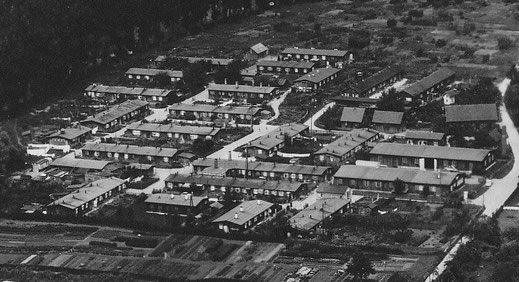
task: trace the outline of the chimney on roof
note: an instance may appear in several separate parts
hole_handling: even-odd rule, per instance
[[[218,168],[218,159],[214,159],[214,167],[215,169]]]
[[[244,210],[243,206],[240,206],[240,212],[242,212],[243,214]]]
[[[234,219],[238,219],[238,213],[235,213],[234,215]]]
[[[174,199],[174,194],[170,194],[170,199]]]
[[[228,151],[228,158],[230,162],[232,159],[232,155],[231,151]]]
[[[258,199],[257,201],[257,205],[261,205],[261,200]]]
[[[227,78],[224,78],[224,84],[227,84]]]
[[[239,88],[238,81],[236,81],[235,84],[235,88]]]

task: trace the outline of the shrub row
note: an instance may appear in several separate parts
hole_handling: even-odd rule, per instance
[[[117,243],[113,242],[95,241],[90,241],[89,244],[89,246],[94,247],[104,247],[115,248],[117,247]]]
[[[237,247],[237,245],[233,244],[222,244],[215,252],[211,253],[211,259],[214,261],[221,261],[224,259],[234,251]]]

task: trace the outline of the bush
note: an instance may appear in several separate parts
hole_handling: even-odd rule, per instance
[[[436,39],[435,46],[439,48],[446,46],[446,42],[447,43],[445,39],[438,39],[437,41]]]
[[[115,248],[117,247],[117,243],[113,242],[95,241],[90,241],[89,244],[89,246],[94,247],[102,247]]]
[[[501,37],[499,38],[498,39],[498,48],[501,50],[506,50],[511,48],[514,46],[514,42],[508,37]]]
[[[410,10],[408,13],[408,15],[412,17],[419,18],[423,17],[423,11],[421,10]]]
[[[214,239],[213,241],[212,239],[206,247],[205,252],[208,253],[212,253],[218,249],[223,243],[223,240],[221,239]]]
[[[155,248],[158,244],[159,243],[157,239],[153,238],[133,238],[129,237],[125,242],[125,243],[127,246],[144,248]]]
[[[234,251],[237,247],[237,245],[233,244],[222,244],[216,251],[211,254],[211,259],[214,261],[221,261],[224,259]]]
[[[387,20],[387,26],[390,27],[395,27],[397,24],[397,20],[393,18],[391,18]]]

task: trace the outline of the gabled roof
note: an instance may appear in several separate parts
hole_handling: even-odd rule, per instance
[[[443,139],[445,135],[444,133],[436,132],[425,131],[421,131],[407,130],[405,134],[405,138],[408,139],[413,139],[430,140],[439,141],[443,140]]]
[[[308,81],[314,83],[318,83],[330,77],[339,72],[340,72],[340,69],[332,68],[317,68],[319,69],[315,69],[311,72],[301,77],[297,78],[294,82],[303,81]]]
[[[57,137],[62,138],[67,140],[71,140],[86,134],[92,131],[92,129],[88,127],[79,125],[79,126],[74,127],[70,127],[62,129],[59,131],[47,137],[49,138],[53,138]]]
[[[337,185],[324,182],[322,184],[321,182],[316,190],[317,193],[328,194],[333,194],[342,195],[346,194],[347,190],[349,189],[348,186],[344,185]]]
[[[292,54],[309,55],[314,56],[312,55],[323,56],[343,57],[347,55],[348,51],[339,50],[335,49],[331,50],[327,49],[310,49],[300,48],[294,47],[296,48],[286,48],[281,52],[284,54]]]
[[[482,162],[486,156],[491,153],[492,150],[455,147],[414,145],[391,143],[379,143],[371,150],[370,154],[375,155],[384,155],[408,157],[423,158],[433,158],[451,160],[473,161]]]
[[[445,114],[447,123],[452,122],[466,122],[489,121],[498,121],[498,113],[496,104],[492,103],[493,104],[482,104],[460,105],[455,105],[445,106]]]
[[[264,149],[269,150],[280,144],[284,143],[286,135],[290,138],[296,136],[307,129],[308,129],[308,126],[303,124],[284,124],[277,129],[262,136],[250,142],[250,147],[255,147]]]
[[[306,231],[310,230],[316,226],[326,218],[335,213],[344,207],[351,201],[347,199],[333,198],[328,199],[319,199],[314,203],[298,213],[296,215],[289,219],[289,223],[293,228]]]
[[[247,169],[253,171],[288,173],[319,176],[324,175],[331,167],[323,166],[301,165],[297,164],[290,164],[266,162],[260,162],[256,161],[247,163],[241,160],[216,160],[218,164],[218,168],[214,168],[215,159],[203,158],[194,161],[192,165],[204,168],[202,173],[216,171],[224,173],[232,169],[240,169],[242,170]]]
[[[398,75],[404,71],[404,67],[397,65],[395,66],[391,66],[382,70],[359,82],[350,86],[351,89],[358,93],[363,93],[376,86]]]
[[[264,61],[259,61],[255,64],[258,66],[269,67],[293,68],[312,68],[315,66],[315,62],[297,61],[282,61],[262,60]]]
[[[274,205],[269,202],[261,200],[255,200],[253,201],[247,201],[243,202],[239,205],[213,221],[213,223],[222,222],[227,222],[235,224],[240,226],[269,209]],[[235,214],[238,214],[237,218],[235,218]]]
[[[252,114],[255,115],[261,109],[257,107],[237,106],[221,106],[201,104],[193,104],[177,103],[169,106],[169,110],[181,111],[204,112],[214,113],[248,115]]]
[[[364,120],[363,119],[365,112],[365,108],[349,107],[343,107],[342,115],[341,116],[340,121],[343,122],[349,122],[360,123]]]
[[[379,134],[378,132],[373,130],[359,129],[355,129],[351,131],[340,137],[331,143],[314,153],[314,155],[319,155],[323,154],[336,156],[341,157],[345,155],[349,152],[360,146],[362,146],[370,139]]]
[[[167,182],[183,184],[192,184],[218,186],[254,189],[264,189],[273,191],[294,192],[300,189],[305,183],[300,182],[280,181],[271,181],[255,179],[249,179],[226,177],[216,177],[201,175],[193,175],[171,174],[163,181]]]
[[[269,94],[275,91],[276,87],[265,87],[253,86],[243,85],[221,84],[209,84],[207,88],[210,91],[216,91],[237,92],[251,93],[264,94]]]
[[[436,85],[449,78],[455,75],[455,72],[447,68],[441,68],[428,76],[413,84],[402,91],[412,96],[416,96],[431,88]]]
[[[116,188],[122,184],[126,182],[120,178],[111,177],[97,180],[91,183],[83,185],[82,187],[75,191],[55,201],[47,206],[58,205],[71,209],[74,209],[79,207],[84,204],[89,202],[106,193]]]
[[[92,92],[103,93],[116,94],[133,95],[138,96],[136,95],[151,96],[168,96],[172,91],[167,89],[149,88],[134,87],[114,86],[110,86],[99,84],[93,84],[85,88],[85,92]]]
[[[166,148],[143,146],[139,146],[119,144],[107,143],[88,143],[80,149],[83,151],[92,151],[113,153],[126,154],[137,155],[142,156],[165,157],[174,157],[179,150],[171,148]]]
[[[257,54],[260,54],[264,52],[269,50],[268,47],[267,47],[261,43],[258,43],[249,48]]]
[[[81,122],[94,122],[100,124],[106,124],[111,122],[119,118],[132,112],[148,105],[150,103],[140,100],[129,100],[122,103],[114,106],[107,110],[95,115],[96,116],[91,116]]]
[[[126,75],[142,75],[155,76],[161,73],[163,73],[170,77],[178,78],[182,78],[183,76],[183,72],[178,70],[166,70],[162,69],[142,68],[129,68],[131,69],[127,70]]]
[[[201,126],[192,126],[182,125],[184,126],[169,124],[147,123],[136,122],[127,126],[127,130],[136,130],[148,132],[159,132],[170,133],[189,134],[207,136],[213,136],[217,134],[221,129],[217,128]]]
[[[383,124],[393,124],[398,125],[402,124],[403,120],[404,113],[402,112],[386,111],[375,110],[373,115],[372,122],[372,123]]]
[[[372,104],[374,105],[378,103],[379,99],[377,99],[366,97],[359,97],[341,96],[336,96],[332,98],[334,101],[339,103],[342,102],[354,102],[363,103]]]
[[[105,168],[110,162],[108,161],[103,161],[83,159],[79,159],[67,157],[63,157],[55,160],[50,164],[50,166],[61,167],[73,168],[82,169],[88,169],[101,170]]]
[[[406,183],[421,185],[433,185],[435,186],[444,185],[448,186],[453,182],[460,173],[448,172],[425,171],[417,169],[382,167],[359,166],[355,165],[344,165],[339,168],[339,170],[335,173],[334,178],[340,178],[379,181],[393,181],[398,178]]]
[[[145,201],[145,203],[161,204],[165,205],[180,206],[191,206],[195,207],[208,198],[206,197],[197,196],[189,195],[177,195],[165,193],[158,193],[149,195]]]

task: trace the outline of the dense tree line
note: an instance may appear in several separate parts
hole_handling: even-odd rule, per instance
[[[92,0],[51,0],[47,1],[27,0],[0,0],[0,87],[0,115],[4,116],[9,112],[14,113],[16,104],[23,107],[28,100],[43,101],[53,95],[59,95],[67,86],[83,77],[92,70],[111,62],[116,62],[133,53],[150,48],[162,41],[177,38],[200,31],[215,22],[231,21],[241,18],[255,9],[263,9],[269,7],[271,1],[274,5],[289,4],[294,0],[265,1],[217,0],[203,0],[183,1],[161,0],[152,1],[138,0],[114,1]]]

